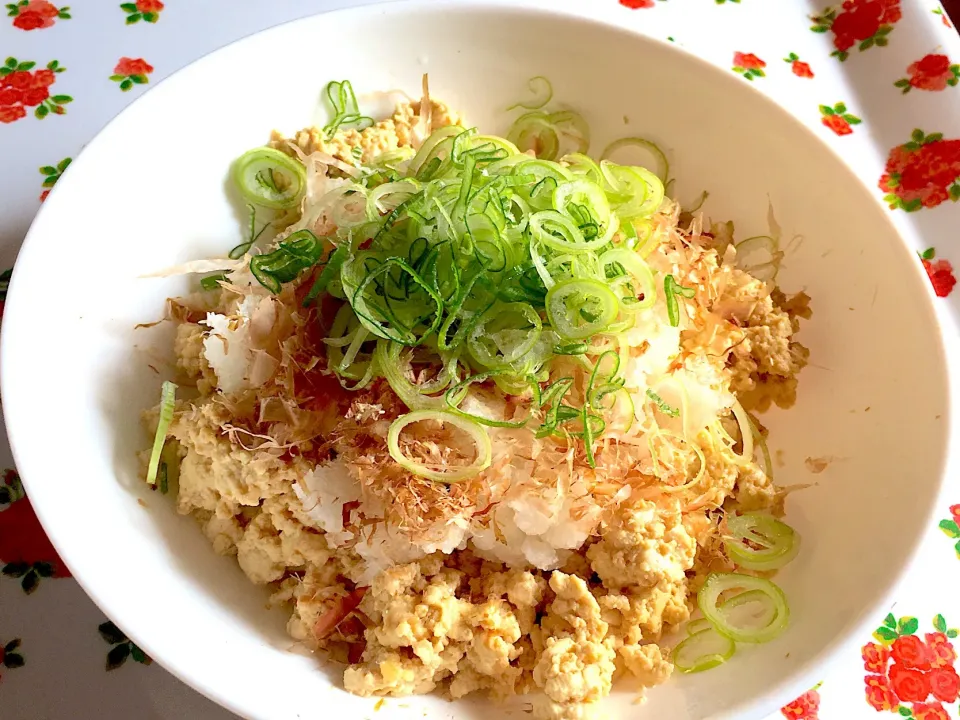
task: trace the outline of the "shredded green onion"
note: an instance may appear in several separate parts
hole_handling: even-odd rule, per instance
[[[162,385],[158,424],[147,469],[146,482],[152,486],[156,486],[159,465],[169,427],[172,421],[175,403],[175,398],[177,386],[172,382],[164,381]]]
[[[388,432],[388,448],[391,455],[398,464],[414,474],[435,481],[449,484],[459,482],[480,473],[490,465],[492,456],[492,448],[490,439],[486,431],[476,422],[452,413],[432,410],[421,410],[411,412],[396,419],[391,425]],[[450,467],[445,465],[440,469],[429,466],[406,455],[400,445],[400,434],[407,426],[423,421],[432,421],[453,426],[467,434],[476,446],[476,457],[469,466]]]
[[[658,394],[649,388],[646,392],[647,397],[654,403],[661,412],[670,417],[678,417],[680,413],[679,409],[670,405]]]
[[[696,289],[679,286],[672,274],[668,274],[664,279],[664,291],[668,313],[668,319],[671,326],[675,327],[679,326],[679,307],[677,296],[679,295],[685,298],[694,298]]]
[[[372,118],[361,115],[353,88],[349,80],[333,81],[327,85],[326,94],[334,112],[334,116],[330,123],[322,129],[330,139],[340,129],[345,126],[355,126],[358,130],[374,125]]]
[[[413,413],[434,412],[486,436],[483,426],[530,427],[540,437],[554,435],[583,440],[587,461],[594,465],[594,442],[606,431],[608,417],[626,414],[627,428],[634,421],[633,403],[619,374],[620,335],[639,324],[640,314],[656,306],[661,282],[671,325],[679,325],[679,296],[689,298],[695,292],[650,267],[644,259],[661,241],[654,216],[661,207],[669,168],[664,155],[649,141],[630,137],[609,146],[599,162],[587,157],[591,131],[579,113],[546,108],[553,95],[549,81],[540,75],[528,83],[534,97],[515,106],[525,108],[505,138],[478,134],[476,129],[450,125],[436,130],[414,151],[408,148],[380,155],[315,202],[333,229],[322,239],[302,229],[250,261],[251,274],[272,293],[307,274],[312,283],[302,302],[306,306],[328,295],[342,302],[326,340],[327,366],[347,389],[360,389],[383,377]],[[270,148],[257,148],[238,159],[234,176],[252,206],[249,238],[230,255],[243,256],[269,224],[256,228],[256,208],[292,209],[305,193],[306,170],[298,161]],[[526,420],[494,421],[464,412],[461,401],[481,383],[493,383],[506,394],[532,398]],[[352,84],[342,80],[326,87],[334,118],[324,129],[328,136],[345,127],[365,127],[374,121],[360,114]],[[632,145],[653,154],[655,171],[615,163],[606,156]],[[561,355],[592,369],[588,387],[574,389],[573,378],[552,371]],[[442,370],[422,383],[414,366],[426,352],[434,369],[442,360]],[[667,415],[677,412],[654,393],[648,397]],[[405,462],[426,478],[432,474],[408,458]],[[205,277],[204,288],[220,281]]]
[[[284,209],[293,207],[298,204],[306,186],[306,170],[300,162],[273,148],[261,147],[249,151],[235,161],[234,178],[239,190],[246,200],[254,205],[274,209]]]
[[[260,283],[274,294],[278,294],[282,288],[282,284],[294,280],[301,272],[314,266],[323,255],[323,244],[311,231],[304,229],[294,233],[280,243],[277,249],[269,253],[256,256],[251,260],[250,267],[251,272]]]
[[[218,288],[221,282],[227,281],[227,275],[223,272],[203,277],[200,281],[200,285],[203,290],[214,290]]]

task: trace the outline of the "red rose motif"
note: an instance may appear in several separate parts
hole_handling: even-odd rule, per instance
[[[880,20],[882,25],[891,25],[902,19],[902,12],[900,6],[900,0],[878,0],[881,7],[881,15]]]
[[[155,69],[142,58],[135,59],[124,57],[119,61],[114,69],[114,74],[126,76],[137,75],[142,75],[152,73]]]
[[[791,67],[792,71],[796,76],[804,78],[813,78],[814,75],[808,63],[797,60],[792,62]]]
[[[26,90],[23,94],[23,99],[22,101],[25,106],[37,106],[49,97],[49,93],[47,87],[39,87]]]
[[[838,114],[824,116],[821,120],[822,124],[839,136],[850,135],[853,131],[848,121],[843,116]]]
[[[931,658],[929,650],[922,640],[914,635],[902,635],[895,640],[891,648],[891,654],[895,662],[909,669],[928,670],[931,666]]]
[[[868,672],[880,674],[885,673],[886,668],[890,655],[889,649],[877,643],[870,642],[863,646],[861,650],[862,659],[864,660],[864,667]]]
[[[949,716],[947,712],[939,702],[931,703],[916,703],[912,705],[913,716],[914,720],[949,720]]]
[[[945,89],[953,75],[948,55],[929,54],[920,60],[908,66],[907,71],[909,78],[909,85],[914,88],[931,91],[940,91]]]
[[[949,510],[953,516],[954,520],[960,523],[960,504],[949,506]]]
[[[754,69],[759,70],[766,67],[766,63],[755,55],[751,53],[743,54],[745,53],[735,52],[733,58],[734,66],[748,70]]]
[[[0,107],[0,123],[11,123],[16,121],[25,117],[26,113],[23,107],[19,105],[4,107]]]
[[[790,720],[819,720],[818,715],[820,703],[820,698],[818,690],[814,689],[809,691],[792,702],[781,708],[781,714]]]
[[[927,673],[932,694],[939,700],[949,703],[956,702],[960,693],[960,677],[952,666],[945,666],[947,667],[936,668]]]
[[[924,136],[922,131],[916,130],[912,141],[891,151],[884,173],[880,180],[880,188],[889,193],[887,197],[891,208],[902,207],[907,210],[915,210],[921,207],[933,207],[956,196],[951,194],[951,189],[960,176],[960,140],[945,140],[937,136]]]
[[[160,12],[164,7],[164,3],[159,0],[137,0],[136,5],[137,10],[142,13],[153,12]]]
[[[16,88],[8,87],[0,89],[0,106],[9,106],[14,105],[20,102],[23,94],[22,91]]]
[[[15,71],[6,76],[3,82],[5,86],[21,89],[27,89],[32,87],[34,80],[33,75],[27,71]]]
[[[46,0],[31,0],[27,5],[16,7],[18,12],[12,24],[18,28],[26,31],[51,27],[61,11]]]
[[[23,563],[30,566],[40,563],[46,563],[53,567],[53,577],[69,577],[69,573],[43,530],[27,497],[23,495],[13,500],[0,517],[4,532],[0,534],[0,563]],[[19,479],[15,471],[9,470],[4,473],[4,480],[7,487],[13,489],[19,487]]]
[[[895,694],[900,700],[908,702],[921,702],[927,699],[931,691],[930,681],[926,674],[918,670],[910,669],[898,664],[893,664],[890,669],[889,674],[890,684]]]
[[[37,70],[33,72],[33,87],[48,87],[54,84],[56,77],[54,70],[46,69]]]
[[[631,9],[639,9],[652,8],[655,4],[653,0],[620,0],[620,4]]]
[[[953,666],[954,662],[958,656],[946,634],[939,632],[925,634],[925,641],[930,653],[932,667]],[[954,506],[949,509],[954,513],[955,518],[959,513],[955,510],[960,510],[960,506]],[[943,263],[949,266],[949,262],[942,260],[937,262]],[[927,261],[924,266],[934,264]],[[953,285],[957,281],[953,279]],[[928,275],[930,271],[928,268]]]
[[[847,50],[857,43],[861,41],[874,36],[880,28],[884,9],[879,1],[849,0],[843,4],[843,11],[833,20],[832,29],[835,35],[834,44],[837,49],[842,52]]]
[[[39,197],[39,202],[44,202],[47,198],[50,192],[50,190],[44,190]]]
[[[865,678],[865,690],[866,700],[876,711],[887,711],[892,710],[899,705],[899,701],[890,686],[887,678],[882,675],[867,675]]]

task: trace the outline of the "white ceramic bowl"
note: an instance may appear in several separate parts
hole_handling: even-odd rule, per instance
[[[330,79],[350,78],[359,92],[402,87],[416,95],[422,71],[431,73],[431,88],[486,131],[506,131],[505,107],[524,92],[526,78],[544,73],[553,80],[557,99],[582,111],[594,130],[594,150],[618,135],[644,135],[667,147],[681,200],[709,189],[708,215],[735,220],[741,237],[764,232],[769,198],[786,235],[805,238],[784,262],[782,285],[812,295],[814,316],[801,333],[812,354],[795,409],[768,415],[781,484],[814,483],[789,498],[788,517],[804,536],[803,552],[780,578],[792,605],[792,628],[774,643],[741,649],[730,664],[710,672],[673,679],[640,710],[627,686],[607,701],[615,718],[761,718],[829,672],[822,665],[883,611],[929,520],[947,460],[950,410],[945,356],[926,281],[870,192],[809,131],[734,75],[721,72],[668,44],[526,2],[397,3],[314,17],[258,34],[206,57],[145,93],[90,143],[54,190],[32,226],[17,264],[3,322],[2,397],[16,462],[40,519],[72,572],[102,609],[164,666],[205,694],[243,716],[266,719],[370,716],[374,702],[339,690],[339,670],[292,651],[281,614],[264,609],[265,592],[250,584],[232,559],[217,557],[192,521],[175,515],[171,499],[149,492],[138,476],[135,452],[146,444],[137,416],[159,396],[158,358],[169,338],[134,330],[135,324],[159,317],[166,297],[186,290],[185,280],[138,280],[140,275],[187,260],[223,253],[238,241],[241,216],[225,190],[229,163],[242,151],[264,142],[271,128],[291,131],[321,120],[320,91]],[[381,714],[392,718],[491,717],[491,706],[429,697],[390,702]],[[829,458],[824,473],[811,476],[805,458]],[[876,520],[893,512],[897,518],[880,533]]]

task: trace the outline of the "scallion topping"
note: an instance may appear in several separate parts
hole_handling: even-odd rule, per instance
[[[373,119],[360,113],[355,93],[349,80],[329,82],[326,89],[326,94],[334,113],[334,118],[322,129],[329,139],[340,129],[346,126],[353,126],[361,130],[374,124]]]
[[[173,418],[176,391],[177,387],[174,383],[165,380],[162,384],[158,423],[147,469],[146,482],[152,486],[156,485],[161,456],[165,443],[168,430]]]
[[[247,201],[257,206],[275,209],[284,209],[293,207],[298,204],[305,189],[306,181],[306,170],[300,162],[278,150],[266,147],[261,147],[247,152],[234,163],[234,179],[241,193]]]

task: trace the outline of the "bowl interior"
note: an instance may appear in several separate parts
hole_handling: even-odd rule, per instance
[[[925,282],[871,193],[807,130],[733,74],[720,71],[663,42],[562,14],[487,3],[435,7],[403,3],[309,18],[246,39],[203,59],[145,94],[91,143],[58,184],[31,229],[17,266],[3,322],[3,405],[17,462],[38,514],[70,568],[101,607],[158,661],[203,692],[244,716],[271,719],[319,717],[332,710],[349,718],[372,714],[374,700],[352,697],[339,689],[339,671],[292,650],[281,613],[264,609],[266,594],[246,581],[233,559],[217,557],[192,521],[175,515],[171,499],[149,492],[138,478],[135,453],[148,444],[139,427],[139,412],[156,401],[169,332],[133,329],[162,315],[165,298],[186,290],[185,280],[138,277],[187,260],[223,254],[241,237],[243,213],[226,191],[228,165],[240,152],[264,142],[273,127],[288,132],[325,120],[320,91],[332,79],[350,78],[367,107],[386,100],[362,94],[399,87],[417,96],[421,74],[429,71],[432,94],[461,109],[481,130],[504,133],[511,118],[503,109],[524,95],[527,78],[544,74],[553,81],[556,103],[580,110],[592,126],[594,154],[618,136],[637,135],[660,142],[670,157],[676,197],[688,203],[707,189],[706,215],[735,221],[739,239],[766,232],[769,201],[786,238],[799,235],[785,261],[780,283],[788,291],[807,290],[815,313],[800,335],[812,352],[795,408],[767,414],[780,485],[812,484],[789,497],[788,519],[804,537],[803,552],[780,578],[791,602],[792,628],[767,646],[741,647],[732,662],[709,673],[673,679],[638,710],[633,689],[624,684],[608,702],[615,717],[758,718],[806,687],[819,666],[879,610],[915,549],[936,498],[947,447],[947,385],[943,351]],[[508,711],[479,703],[455,704],[431,697],[388,702],[391,717],[468,717]],[[897,521],[878,534],[875,522],[896,506]]]

